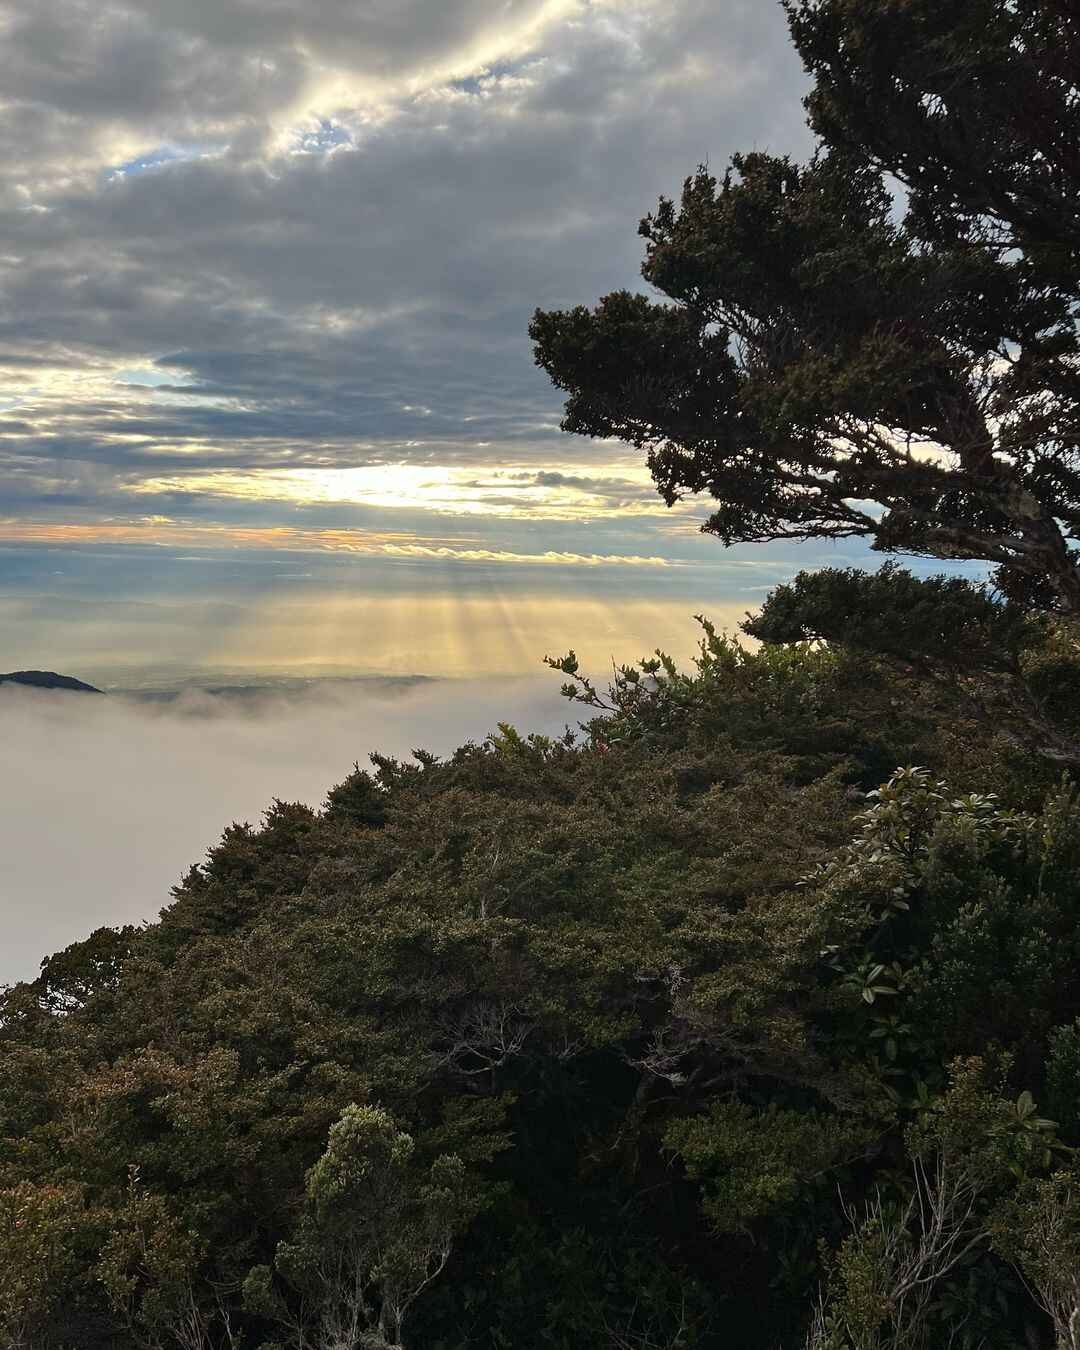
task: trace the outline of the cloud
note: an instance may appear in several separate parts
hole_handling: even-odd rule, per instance
[[[151,484],[166,477],[177,514],[229,517],[204,470],[256,475],[310,468],[340,471],[373,464],[515,466],[565,476],[531,486],[593,494],[593,512],[644,501],[640,483],[619,491],[609,448],[565,439],[557,429],[560,399],[533,365],[525,331],[531,308],[575,302],[635,281],[639,254],[636,219],[699,162],[754,143],[801,148],[801,80],[779,9],[752,0],[479,0],[353,2],[121,0],[103,9],[84,0],[7,0],[0,49],[8,116],[0,210],[5,243],[0,263],[0,413],[0,513],[42,516],[130,518],[145,513]],[[508,510],[525,517],[535,499],[526,491]],[[491,487],[477,488],[477,504],[491,507]],[[569,552],[596,553],[581,540]]]
[[[160,704],[112,695],[100,698],[0,685],[5,771],[0,784],[0,811],[5,823],[5,847],[0,859],[0,983],[33,977],[41,957],[89,934],[97,926],[150,921],[169,900],[169,890],[233,820],[256,822],[273,797],[319,805],[328,789],[374,749],[406,758],[415,746],[443,754],[468,739],[481,739],[502,719],[528,730],[561,731],[573,710],[558,696],[557,681],[550,679],[405,684],[328,682],[290,691],[271,688],[246,699],[191,691],[176,703]]]
[[[540,486],[567,486],[579,488],[596,487],[597,480],[568,475],[557,471],[538,471],[531,480]]]
[[[460,563],[500,563],[518,566],[649,567],[669,568],[673,565],[667,557],[626,554],[583,554],[549,549],[539,553],[517,552],[505,549],[470,548],[425,541],[409,535],[381,536],[358,530],[300,530],[288,527],[238,528],[178,526],[166,517],[141,522],[118,524],[44,524],[0,521],[0,541],[61,545],[78,544],[158,543],[173,548],[177,546],[274,550],[297,552],[339,552],[355,556],[430,559]]]
[[[194,0],[178,6],[169,0],[123,0],[103,8],[89,0],[8,0],[4,7],[2,71],[6,97],[8,134],[20,169],[86,171],[103,159],[130,172],[197,152],[198,147],[243,144],[254,147],[299,121],[341,104],[375,106],[388,97],[521,52],[538,39],[546,26],[580,8],[574,0],[448,0],[434,7],[422,0],[373,0],[360,7],[346,0]]]

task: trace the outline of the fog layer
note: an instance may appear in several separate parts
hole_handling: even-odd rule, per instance
[[[434,682],[396,690],[362,682],[316,684],[301,692],[260,691],[254,698],[191,692],[172,704],[148,703],[114,694],[106,697],[0,686],[0,983],[34,977],[42,957],[90,933],[95,927],[152,920],[169,900],[169,889],[234,820],[256,822],[273,797],[319,805],[328,790],[374,750],[403,757],[417,747],[444,754],[468,739],[482,739],[500,719],[527,731],[561,731],[574,710],[559,697],[557,677],[498,681]]]

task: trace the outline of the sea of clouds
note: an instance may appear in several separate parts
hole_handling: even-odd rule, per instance
[[[324,681],[299,689],[270,687],[241,694],[189,689],[171,701],[113,694],[103,697],[0,685],[0,722],[4,741],[0,799],[3,840],[0,863],[0,984],[33,977],[42,958],[102,926],[151,921],[169,900],[169,890],[233,821],[256,823],[273,798],[319,806],[327,791],[373,751],[406,758],[415,747],[444,755],[467,740],[481,740],[503,720],[523,731],[559,732],[576,717],[552,678],[424,682]]]

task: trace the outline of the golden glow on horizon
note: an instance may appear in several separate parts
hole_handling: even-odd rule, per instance
[[[140,600],[130,609],[121,601],[100,610],[93,604],[78,605],[59,623],[50,611],[37,612],[33,598],[0,599],[0,624],[19,626],[21,662],[28,667],[57,665],[89,677],[120,669],[230,670],[263,675],[333,675],[386,674],[455,677],[542,674],[542,658],[575,649],[585,670],[603,682],[613,662],[633,661],[661,647],[684,665],[695,652],[701,633],[692,616],[702,609],[700,598],[674,596],[661,599],[605,597],[570,588],[562,595],[503,590],[495,578],[481,590],[442,589],[368,594],[349,589],[285,583],[240,598],[201,589]],[[718,627],[735,633],[747,605],[730,601],[704,607]]]
[[[619,462],[605,465],[590,463],[584,475],[581,465],[557,466],[542,471],[519,464],[493,470],[481,465],[444,465],[395,463],[346,468],[261,469],[257,471],[227,470],[156,476],[145,479],[128,489],[134,495],[195,491],[208,497],[302,504],[358,504],[375,508],[422,510],[454,515],[571,521],[598,517],[654,516],[664,512],[644,465]]]
[[[585,668],[602,681],[614,661],[632,661],[660,647],[685,663],[696,649],[700,632],[691,615],[697,607],[692,601],[612,600],[586,596],[559,598],[501,593],[496,588],[485,594],[434,593],[378,596],[332,593],[283,599],[280,595],[257,602],[244,620],[218,632],[199,657],[208,666],[324,672],[337,667],[340,671],[465,677],[487,674],[515,675],[541,672],[544,654],[561,654],[573,646]],[[746,607],[729,604],[709,609],[716,624],[734,630]]]
[[[253,527],[187,525],[159,516],[132,523],[44,523],[0,521],[0,542],[77,546],[133,544],[212,549],[269,549],[296,552],[328,552],[370,557],[545,566],[615,566],[671,568],[679,565],[661,557],[611,554],[585,554],[552,550],[532,554],[469,545],[469,540],[430,539],[403,532],[381,532],[341,529],[303,529],[285,526]]]

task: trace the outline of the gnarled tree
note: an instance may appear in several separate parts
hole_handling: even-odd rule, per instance
[[[642,276],[666,301],[617,291],[591,309],[536,313],[530,329],[538,361],[569,396],[563,427],[572,433],[624,439],[645,451],[658,488],[670,505],[686,493],[709,493],[719,505],[704,528],[728,544],[786,538],[868,537],[879,550],[992,563],[1006,592],[1039,607],[1080,615],[1080,352],[1075,321],[1080,303],[1076,150],[1080,126],[1075,5],[1056,0],[1022,6],[935,0],[800,0],[787,5],[793,35],[818,84],[808,104],[823,147],[805,167],[761,152],[737,157],[722,180],[702,170],[687,180],[679,205],[666,199],[639,226],[647,244]],[[1029,105],[1018,88],[1039,92]]]

